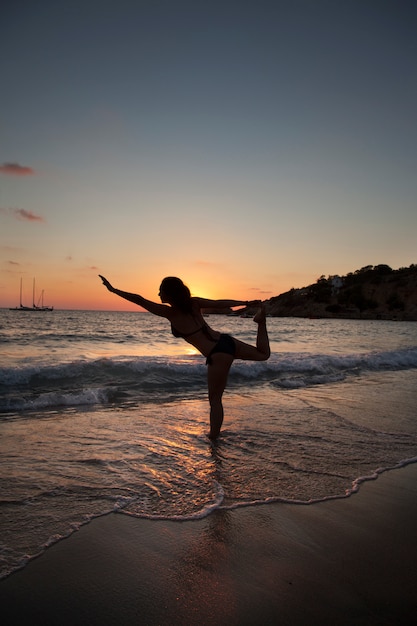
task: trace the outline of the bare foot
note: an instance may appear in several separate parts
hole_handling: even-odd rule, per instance
[[[253,319],[254,322],[258,323],[258,324],[266,321],[266,312],[265,307],[266,306],[262,305],[261,306],[256,314]]]

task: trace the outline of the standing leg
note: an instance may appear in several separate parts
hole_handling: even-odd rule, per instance
[[[220,432],[223,421],[224,414],[222,402],[222,398],[226,385],[229,371],[234,359],[233,356],[223,353],[217,353],[212,355],[211,359],[212,363],[207,366],[208,391],[210,407],[210,428],[209,439],[216,439]]]

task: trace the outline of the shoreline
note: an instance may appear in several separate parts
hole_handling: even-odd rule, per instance
[[[94,520],[69,537],[52,546],[41,556],[0,582],[0,599],[4,624],[61,625],[87,623],[92,626],[117,624],[176,625],[270,625],[333,624],[410,625],[415,622],[417,577],[417,462],[401,468],[385,472],[376,479],[361,484],[359,491],[346,498],[309,504],[274,503],[231,510],[218,510],[202,520],[184,521],[146,520],[113,513]]]

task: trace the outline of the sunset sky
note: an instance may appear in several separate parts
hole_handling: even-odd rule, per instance
[[[45,289],[45,304],[68,309],[135,309],[106,291],[96,275],[102,273],[118,287],[157,300],[160,281],[166,275],[179,275],[196,295],[261,300],[314,282],[322,275],[345,274],[367,265],[389,264],[394,270],[417,262],[417,3],[399,0],[262,0],[244,1],[119,0],[23,1],[4,6],[0,24],[1,125],[0,130],[0,308],[19,304],[19,283],[23,277],[25,304],[32,304],[32,279],[36,276],[37,296]]]

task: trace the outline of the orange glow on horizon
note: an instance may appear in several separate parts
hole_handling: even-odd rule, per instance
[[[41,281],[43,286],[36,290],[35,303],[36,305],[43,289],[44,289],[44,306],[54,306],[54,309],[73,310],[144,311],[142,308],[106,290],[99,280],[87,278],[82,280],[62,282],[52,278]],[[199,279],[194,281],[184,279],[185,284],[189,287],[192,295],[210,299],[236,299],[249,300],[260,299],[265,300],[293,287],[293,283],[286,289],[277,289],[269,295],[265,295],[261,290],[257,291],[250,287],[241,287],[231,279],[222,281],[203,280]],[[133,293],[138,293],[142,296],[155,302],[160,302],[158,294],[160,281],[156,281],[154,286],[141,289],[137,282],[127,278],[121,283],[115,280],[111,282],[115,287]],[[19,305],[19,278],[7,281],[3,280],[0,286],[0,308],[14,307]],[[32,279],[27,279],[23,289],[23,304],[32,306]]]
[[[158,294],[161,280],[167,275],[177,275],[189,288],[192,295],[210,299],[220,299],[265,300],[278,295],[294,287],[301,287],[313,283],[316,277],[300,276],[297,281],[293,275],[282,275],[276,281],[277,286],[255,285],[249,281],[250,277],[229,272],[206,271],[201,267],[175,268],[182,271],[168,272],[155,268],[142,276],[135,270],[125,270],[120,266],[111,271],[95,268],[88,271],[63,269],[58,268],[40,267],[32,271],[3,273],[0,283],[0,309],[19,306],[19,291],[20,279],[23,278],[23,305],[32,305],[32,275],[37,275],[36,285],[35,304],[44,289],[44,305],[65,310],[144,311],[141,307],[127,301],[108,291],[97,274],[101,273],[106,276],[115,287],[129,292],[136,293],[155,302],[160,302]]]

